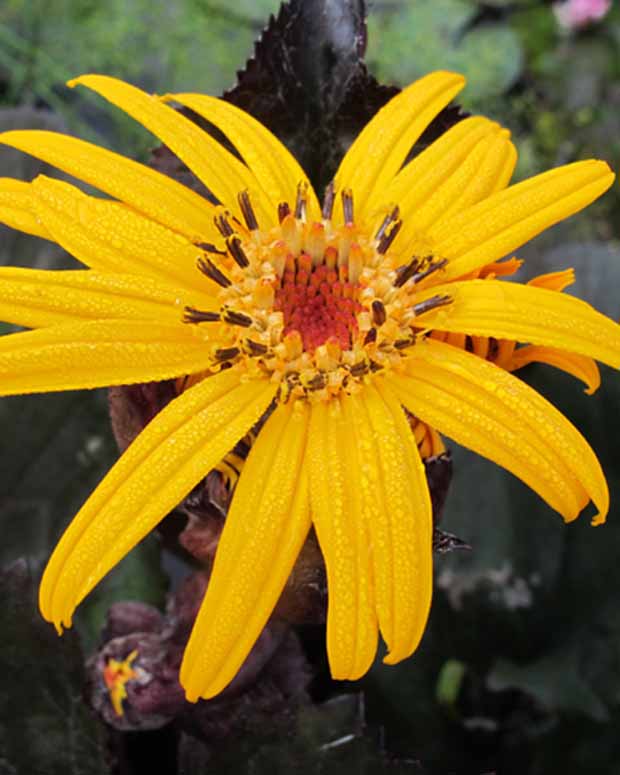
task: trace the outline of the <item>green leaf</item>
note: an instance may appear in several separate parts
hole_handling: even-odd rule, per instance
[[[479,103],[483,99],[502,94],[512,86],[521,72],[523,61],[521,45],[517,36],[508,26],[499,22],[471,26],[476,14],[476,7],[462,0],[437,0],[432,3],[415,2],[393,12],[386,6],[369,18],[369,44],[368,59],[373,69],[383,79],[405,84],[435,69],[453,70],[464,74],[468,79],[468,85],[462,102],[465,107]]]
[[[20,560],[0,572],[0,672],[2,676],[2,691],[0,695],[0,772],[28,775],[106,775],[109,771],[103,752],[103,730],[84,703],[82,697],[84,679],[83,656],[76,633],[68,633],[61,639],[40,617],[36,608],[36,585],[25,560]]]

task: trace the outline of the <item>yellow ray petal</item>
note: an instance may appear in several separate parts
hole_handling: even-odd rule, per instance
[[[378,554],[375,569],[379,623],[389,651],[383,661],[390,666],[409,656],[417,648],[426,626],[432,598],[433,567],[432,544],[433,522],[432,508],[425,470],[412,432],[399,401],[388,386],[378,379],[375,388],[368,385],[359,399],[374,437],[376,459],[379,465],[384,515],[369,519],[372,545]],[[392,598],[388,632],[383,627],[380,594],[381,579],[390,579]],[[384,541],[388,556],[382,559]],[[361,421],[357,426],[361,438]],[[386,597],[386,607],[391,604]]]
[[[98,271],[151,276],[160,281],[189,290],[193,293],[210,296],[217,287],[196,268],[197,258],[204,254],[201,250],[179,235],[148,219],[121,203],[88,196],[70,184],[41,176],[31,184],[36,195],[36,212],[48,231],[59,244],[84,264]]]
[[[603,522],[609,506],[609,496],[606,482],[598,460],[581,434],[547,401],[530,387],[507,372],[471,354],[442,343],[427,339],[418,343],[407,360],[405,376],[391,376],[389,381],[399,398],[410,411],[442,433],[504,467],[523,480],[568,521],[575,519],[590,498],[598,508],[600,513],[593,519],[593,525]]]
[[[126,320],[97,320],[64,323],[49,327],[0,337],[0,395],[8,395],[90,388],[167,379],[206,369],[212,360],[205,332],[187,324],[158,323],[154,321]]]
[[[166,95],[162,99],[166,101],[173,100],[189,108],[221,130],[238,150],[271,204],[274,214],[280,202],[288,202],[293,209],[298,184],[304,182],[307,186],[309,220],[320,218],[320,210],[316,195],[303,169],[282,143],[266,128],[246,112],[223,100],[205,95],[184,93]]]
[[[113,197],[126,203],[164,225],[183,234],[193,241],[208,241],[219,237],[213,222],[214,206],[196,193],[165,175],[127,158],[79,139],[53,132],[38,130],[17,130],[0,133],[0,143],[25,152],[97,188]]]
[[[465,80],[461,75],[439,71],[430,74],[416,81],[387,103],[366,126],[349,149],[341,163],[335,178],[337,189],[352,187],[355,199],[356,218],[360,220],[382,204],[384,190],[399,170],[411,148],[431,121],[464,86]]]
[[[307,405],[299,404],[278,407],[261,430],[244,466],[218,547],[209,586],[186,650],[181,670],[181,680],[189,701],[215,696],[232,680],[263,629],[280,595],[310,528],[307,479],[303,466],[309,411]]]
[[[577,212],[596,199],[612,185],[614,176],[605,162],[589,160],[575,163],[549,171],[505,189],[441,222],[431,229],[428,236],[434,243],[436,255],[450,259],[444,275],[447,279],[457,278],[506,255],[548,227]]]
[[[52,239],[46,229],[36,218],[33,202],[33,195],[30,184],[25,182],[8,178],[0,178],[0,222],[14,229],[46,239]]]
[[[153,419],[128,448],[90,497],[68,527],[50,559],[42,579],[39,600],[42,615],[59,629],[70,626],[74,609],[103,576],[165,516],[221,459],[261,416],[274,396],[276,388],[265,381],[241,383],[235,370],[226,370],[201,382],[176,398]]]
[[[376,386],[366,385],[362,393],[347,399],[348,419],[355,431],[360,476],[357,483],[367,515],[372,552],[379,624],[389,652],[383,662],[393,664],[407,657],[417,648],[427,622],[432,593],[432,511],[425,471],[413,434],[398,400],[386,385],[377,379]]]
[[[445,331],[453,331],[479,336],[488,336],[557,348],[589,357],[620,368],[620,326],[580,299],[543,288],[495,280],[472,280],[435,286],[420,293],[420,300],[430,296],[448,294],[452,303],[419,316],[419,325]]]
[[[513,371],[535,362],[549,364],[570,374],[583,381],[586,386],[585,392],[590,396],[599,388],[601,383],[600,374],[597,364],[590,358],[573,353],[569,353],[549,347],[530,345],[516,349],[507,366],[509,370]]]
[[[359,472],[353,430],[348,424],[344,406],[347,398],[313,405],[308,442],[308,469],[312,518],[325,562],[328,584],[327,650],[332,677],[342,680],[355,680],[368,670],[376,654],[378,634],[372,567],[372,552],[363,496],[358,484]]]
[[[509,139],[509,132],[494,125],[494,130],[481,138],[450,174],[444,175],[435,189],[421,201],[417,201],[413,211],[408,208],[408,213],[403,212],[403,227],[397,239],[397,246],[404,250],[420,235],[425,233],[439,220],[443,221],[451,214],[478,202],[491,194],[500,181],[500,176],[505,173],[507,160],[516,158],[512,144]]]
[[[385,189],[385,205],[398,204],[402,215],[405,219],[432,194],[435,189],[464,162],[475,146],[484,138],[498,131],[499,125],[483,117],[476,116],[464,119],[452,127],[405,166],[393,179]]]
[[[184,305],[194,303],[185,291],[162,284],[151,278],[117,274],[102,274],[88,270],[73,270],[53,271],[3,267],[0,271],[0,320],[31,328],[35,328],[84,319],[150,319],[157,322],[178,322],[182,319]]]
[[[242,214],[236,198],[241,190],[249,189],[262,224],[272,225],[276,223],[276,215],[249,169],[207,133],[179,112],[164,104],[160,99],[122,81],[108,76],[89,74],[69,81],[68,86],[82,85],[94,91],[132,117],[160,139],[174,154],[178,156],[215,196],[219,201],[240,219]]]

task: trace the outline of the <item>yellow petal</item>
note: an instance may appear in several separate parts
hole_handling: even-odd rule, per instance
[[[431,229],[428,236],[434,243],[436,256],[450,259],[443,276],[449,279],[457,278],[506,255],[548,227],[577,212],[596,199],[612,185],[614,177],[606,163],[589,159],[549,171],[503,190],[439,223]]]
[[[376,208],[381,206],[384,190],[399,170],[411,148],[431,121],[464,86],[465,80],[461,75],[439,71],[430,74],[416,81],[387,103],[365,127],[347,152],[336,174],[335,180],[337,189],[352,187],[355,199],[356,219],[361,220]]]
[[[417,324],[444,331],[453,331],[479,336],[489,336],[562,349],[589,357],[620,368],[620,326],[580,299],[543,288],[495,280],[472,280],[435,286],[420,293],[420,300],[430,296],[447,294],[452,299],[451,303],[421,315]]]
[[[583,381],[586,386],[585,392],[591,396],[599,388],[601,383],[600,374],[597,364],[590,358],[573,353],[569,353],[549,347],[530,345],[516,349],[507,366],[509,370],[513,371],[535,362],[549,364],[570,374]]]
[[[413,414],[454,440],[501,465],[523,480],[568,521],[575,519],[590,498],[600,510],[592,524],[603,523],[609,507],[609,496],[606,482],[598,460],[581,434],[547,401],[534,390],[504,370],[473,355],[443,343],[428,339],[417,343],[406,363],[407,374],[390,376],[389,381],[401,401]]]
[[[188,324],[158,323],[154,321],[124,320],[97,320],[64,323],[49,327],[0,337],[0,395],[8,395],[90,388],[167,379],[206,369],[212,360],[205,333]]]
[[[372,550],[364,494],[359,486],[359,461],[353,429],[348,422],[346,404],[351,400],[346,398],[312,405],[307,460],[313,522],[326,566],[328,586],[327,650],[332,677],[339,680],[355,680],[368,670],[376,654],[378,634],[372,567]]]
[[[122,455],[73,520],[57,546],[46,568],[40,588],[39,603],[43,616],[60,630],[62,626],[70,626],[74,609],[103,576],[165,516],[221,459],[261,416],[274,396],[276,388],[265,381],[241,383],[235,370],[226,370],[201,382],[176,398],[153,419]]]
[[[287,202],[293,207],[298,184],[304,182],[307,186],[309,220],[320,218],[320,210],[315,193],[304,171],[295,159],[281,142],[259,122],[247,113],[221,99],[205,95],[184,93],[166,95],[162,100],[173,100],[189,108],[221,130],[229,139],[239,152],[256,179],[269,201],[275,214],[280,203]]]
[[[378,506],[369,521],[374,561],[379,623],[389,651],[383,662],[394,664],[410,655],[418,646],[427,622],[432,594],[432,509],[425,471],[414,437],[401,405],[387,384],[378,378],[375,388],[368,385],[357,398],[358,418],[355,426],[362,449],[369,449],[367,460],[374,460],[378,477],[366,485],[368,497],[373,486],[379,494]],[[372,476],[372,465],[361,469]],[[365,446],[372,438],[374,442],[371,448]]]
[[[84,319],[101,319],[106,318],[132,320],[152,320],[158,322],[179,322],[183,313],[182,299],[191,306],[192,302],[183,291],[162,284],[151,278],[117,274],[102,274],[88,270],[53,271],[3,267],[0,271],[0,320],[31,328],[35,328]]]
[[[298,403],[278,407],[261,430],[244,465],[218,547],[210,582],[187,647],[181,669],[181,680],[189,701],[215,696],[233,679],[264,627],[276,604],[310,528],[307,478],[304,468],[304,460],[309,412],[308,405]]]
[[[0,133],[0,143],[25,152],[95,187],[117,199],[123,201],[162,224],[185,235],[193,241],[209,241],[218,235],[213,222],[214,206],[201,196],[165,175],[127,158],[79,139],[53,132],[36,130],[17,130]]]
[[[33,195],[30,185],[25,182],[8,178],[0,178],[0,222],[14,229],[46,239],[52,239],[45,228],[36,218],[33,202]]]
[[[68,82],[70,88],[80,84],[94,91],[132,117],[160,139],[206,186],[224,206],[231,210],[238,218],[242,218],[242,213],[237,201],[237,193],[248,188],[254,196],[253,202],[261,218],[261,222],[272,226],[276,221],[276,216],[249,169],[203,130],[179,112],[164,104],[161,100],[117,79],[107,76],[90,74],[79,77]]]
[[[449,174],[445,174],[433,191],[424,197],[422,201],[417,200],[413,212],[409,208],[409,199],[406,200],[408,213],[403,212],[403,226],[396,242],[402,251],[421,234],[425,233],[439,220],[444,221],[452,214],[480,201],[491,194],[497,185],[500,177],[505,171],[507,159],[515,158],[513,146],[509,139],[509,132],[496,125],[492,125],[493,130],[481,138],[471,149],[469,153]]]
[[[151,276],[160,281],[189,290],[195,294],[212,294],[216,286],[199,272],[196,266],[197,258],[203,254],[201,250],[179,235],[148,219],[121,203],[88,196],[70,184],[41,176],[31,184],[36,195],[36,212],[48,231],[59,244],[84,264],[98,271]]]

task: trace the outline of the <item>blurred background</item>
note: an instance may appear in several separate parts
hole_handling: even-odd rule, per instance
[[[578,773],[609,775],[620,772],[620,566],[620,381],[617,374],[603,368],[603,386],[590,398],[574,379],[545,367],[530,367],[520,375],[560,408],[589,439],[607,474],[613,502],[607,525],[593,530],[588,513],[569,526],[514,477],[454,446],[455,473],[442,526],[467,541],[473,550],[436,557],[436,595],[429,627],[417,656],[391,669],[378,663],[364,680],[354,685],[321,685],[313,699],[328,702],[302,711],[295,734],[245,741],[221,760],[238,772],[308,771],[454,773],[458,775]],[[517,179],[581,158],[604,157],[617,172],[620,165],[620,8],[617,2],[546,3],[533,0],[377,0],[369,4],[367,66],[381,82],[403,85],[434,68],[453,69],[469,77],[461,105],[501,121],[512,130],[519,153]],[[148,133],[86,92],[66,89],[66,79],[88,71],[111,74],[156,92],[187,90],[218,94],[232,86],[269,14],[279,9],[276,0],[175,0],[4,0],[0,6],[0,128],[48,128],[74,134],[143,160],[155,143]],[[104,391],[0,400],[0,559],[3,566],[23,556],[33,574],[83,500],[116,458]],[[5,574],[0,596],[0,660],[5,676],[0,692],[0,773],[107,773],[102,732],[81,701],[80,672],[69,659],[77,648],[76,633],[55,642],[38,621],[29,584]],[[620,317],[620,189],[617,184],[601,201],[522,248],[518,255],[527,260],[519,279],[572,266],[578,281],[570,290],[618,321]],[[155,538],[139,546],[102,584],[79,613],[76,625],[86,654],[96,642],[108,606],[113,600],[138,599],[161,606],[167,585]],[[72,261],[54,246],[0,227],[0,264],[60,268]],[[47,168],[17,153],[0,149],[0,175],[28,179]]]

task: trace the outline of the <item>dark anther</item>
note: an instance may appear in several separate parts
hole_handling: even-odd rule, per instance
[[[248,229],[253,231],[258,229],[258,222],[251,203],[248,191],[243,191],[238,194],[238,202]]]
[[[396,277],[393,284],[398,288],[403,286],[419,269],[425,259],[419,259],[414,257],[408,264],[402,265],[396,269]]]
[[[326,188],[324,196],[322,211],[322,218],[325,220],[331,220],[333,212],[335,197],[335,188],[334,181],[331,181]]]
[[[319,373],[309,381],[306,386],[308,390],[319,390],[325,387],[327,383],[327,378],[323,373]]]
[[[217,228],[224,237],[226,238],[233,235],[234,231],[229,222],[227,215],[223,214],[219,214],[214,217],[214,222]]]
[[[295,209],[294,215],[297,220],[305,220],[306,216],[307,198],[307,190],[308,186],[306,182],[302,180],[297,187],[297,191]]]
[[[384,367],[380,364],[375,361],[371,360],[370,363],[370,371],[374,373],[379,371],[383,369]]]
[[[387,214],[379,228],[375,236],[375,240],[380,241],[383,237],[388,227],[392,223],[398,219],[399,215],[399,207],[395,206],[391,212]]]
[[[442,268],[447,264],[447,259],[443,259],[433,262],[431,256],[427,256],[422,259],[415,257],[407,264],[396,268],[397,276],[394,282],[395,287],[402,287],[409,279],[413,278],[414,284],[429,276],[429,275]],[[421,268],[426,265],[426,269]]]
[[[376,299],[372,302],[372,311],[373,321],[376,326],[381,326],[385,323],[386,317],[386,312],[384,304],[380,300]]]
[[[385,254],[393,242],[402,227],[402,220],[396,220],[393,224],[392,228],[384,233],[378,242],[376,250],[380,254]]]
[[[243,327],[249,327],[254,323],[251,317],[242,313],[227,309],[222,314],[222,318],[226,323]]]
[[[487,360],[494,361],[498,355],[499,349],[499,341],[493,337],[489,337],[489,344],[487,356]]]
[[[225,275],[215,266],[211,260],[203,258],[198,258],[197,265],[200,271],[212,280],[224,288],[228,287],[232,284],[229,278]]]
[[[351,366],[349,370],[351,375],[354,377],[359,377],[367,373],[370,368],[369,364],[365,360]]]
[[[221,320],[219,312],[203,311],[189,306],[185,306],[183,319],[185,323],[191,323],[214,322]]]
[[[341,194],[343,208],[344,220],[345,224],[352,225],[354,220],[353,194],[351,189],[344,189]]]
[[[221,255],[226,255],[226,250],[221,250],[211,243],[197,243],[196,246],[206,252]]]
[[[445,267],[448,262],[447,259],[442,259],[435,262],[431,262],[427,269],[421,272],[419,272],[413,275],[414,284],[420,282],[420,281],[436,271]]]
[[[237,347],[232,347],[228,348],[223,348],[215,350],[214,356],[217,361],[227,361],[235,359],[240,353],[240,349]]]
[[[402,339],[394,341],[394,347],[399,350],[404,349],[414,344],[415,344],[415,337],[411,337]]]
[[[249,265],[249,261],[243,249],[240,238],[236,236],[232,236],[225,240],[230,254],[241,268],[245,268]]]
[[[281,202],[278,206],[278,215],[279,223],[282,223],[284,220],[291,212],[289,204],[286,202]]]
[[[376,328],[371,328],[367,333],[364,339],[363,345],[365,345],[376,342],[377,338],[377,332]]]
[[[250,339],[246,339],[245,344],[250,355],[255,357],[260,356],[266,354],[268,350],[267,346],[261,343],[255,342]]]
[[[452,300],[450,296],[443,295],[437,295],[423,301],[413,306],[413,311],[416,316],[421,315],[433,309],[450,304]]]

